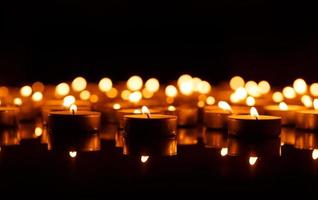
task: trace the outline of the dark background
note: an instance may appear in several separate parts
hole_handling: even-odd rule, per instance
[[[139,74],[146,78],[152,76],[157,76],[163,81],[174,79],[182,73],[190,73],[209,80],[213,83],[226,79],[235,74],[239,74],[246,78],[255,80],[268,79],[277,85],[289,84],[294,78],[302,77],[310,81],[316,81],[318,59],[317,54],[318,38],[316,6],[303,1],[295,3],[288,1],[265,1],[260,0],[240,1],[233,0],[217,1],[210,0],[170,1],[86,0],[30,1],[18,1],[14,0],[2,4],[0,10],[3,16],[0,30],[0,84],[13,84],[17,85],[38,80],[55,83],[62,80],[69,80],[78,75],[82,75],[95,82],[105,75],[117,80],[123,80],[134,74]]]

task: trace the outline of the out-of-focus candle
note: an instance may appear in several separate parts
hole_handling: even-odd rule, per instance
[[[171,105],[170,105],[165,112],[166,114],[173,115],[177,116],[178,126],[193,126],[197,124],[198,118],[198,108],[194,107],[186,106],[181,106],[175,107]]]
[[[318,129],[318,99],[315,99],[313,103],[314,109],[315,110],[304,110],[296,112],[296,128],[302,129],[313,130],[317,131]]]
[[[220,101],[217,106],[221,109],[205,109],[203,118],[204,124],[207,128],[212,129],[223,129],[227,128],[227,124],[228,116],[232,114],[233,112],[232,108],[231,107],[228,103],[224,101]]]
[[[0,127],[5,127],[16,126],[18,121],[17,117],[18,115],[19,109],[15,107],[1,106],[0,107]]]

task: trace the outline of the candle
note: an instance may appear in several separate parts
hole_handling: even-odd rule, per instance
[[[280,134],[281,128],[281,118],[279,117],[274,116],[258,115],[257,111],[253,106],[250,111],[250,115],[233,115],[229,116],[228,127],[228,133],[229,135],[238,136],[261,137],[276,137]]]
[[[278,105],[273,105],[265,106],[264,110],[267,115],[278,116],[282,118],[282,125],[294,125],[295,123],[296,110],[297,111],[304,110],[305,108],[305,107],[297,105],[287,105],[286,103],[282,102]]]
[[[142,140],[144,139],[167,138],[172,138],[176,136],[177,122],[177,117],[172,115],[155,114],[151,114],[147,107],[143,106],[142,109],[142,114],[128,115],[124,115],[124,133],[126,138],[133,139],[138,139]]]
[[[17,118],[17,114],[18,116],[19,109],[15,107],[3,106],[1,106],[0,109],[0,127],[5,127],[16,126],[18,121]]]
[[[216,130],[204,129],[203,136],[203,141],[205,145],[206,148],[227,148],[228,143],[228,139],[226,134],[224,134],[224,132]],[[223,151],[225,151],[224,149]]]
[[[315,99],[313,103],[314,107],[314,110],[307,110],[297,111],[296,114],[296,128],[308,130],[312,130],[317,131],[318,129],[318,99]]]
[[[177,116],[177,120],[178,126],[193,126],[197,124],[198,118],[198,108],[194,107],[183,106],[175,107],[171,105],[167,108],[166,113],[166,114],[170,115],[174,115]]]
[[[89,133],[94,133],[98,131],[99,130],[100,122],[100,115],[102,115],[98,112],[86,111],[77,111],[77,107],[73,104],[70,108],[70,110],[68,111],[56,111],[49,113],[48,120],[48,128],[50,132],[55,134],[64,133],[68,134]]]
[[[228,116],[232,114],[233,112],[231,107],[228,103],[224,101],[220,101],[218,104],[218,106],[220,109],[205,110],[203,120],[204,120],[204,124],[207,128],[214,129],[224,129],[228,126],[227,125]]]

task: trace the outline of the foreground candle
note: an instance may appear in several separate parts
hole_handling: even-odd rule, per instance
[[[229,116],[228,127],[228,133],[229,135],[238,136],[261,137],[276,137],[280,134],[281,128],[281,118],[279,117],[274,116],[258,115],[258,114],[257,110],[253,107],[252,106],[250,113],[250,115],[233,115]]]
[[[296,112],[296,128],[308,130],[312,130],[317,131],[318,129],[318,99],[315,99],[313,103],[314,105],[314,110],[305,110]]]
[[[138,139],[142,140],[146,139],[165,138],[172,138],[176,136],[177,122],[177,117],[172,115],[154,114],[150,114],[149,110],[145,107],[142,107],[142,113],[144,114],[126,115],[124,117],[124,137],[133,140]]]
[[[77,111],[77,107],[73,104],[70,108],[70,111],[61,111],[51,112],[48,117],[48,127],[50,132],[55,134],[68,132],[69,134],[86,133],[94,133],[99,130],[100,122],[100,113],[98,112],[86,111]]]

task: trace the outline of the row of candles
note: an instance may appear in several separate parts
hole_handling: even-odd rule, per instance
[[[314,98],[318,96],[318,83],[314,83],[309,86],[303,79],[296,79],[292,86],[288,86],[279,91],[273,92],[269,82],[265,81],[256,82],[252,81],[245,81],[242,77],[236,76],[228,82],[214,87],[207,81],[186,74],[181,76],[171,84],[161,88],[158,79],[150,78],[144,83],[141,77],[134,75],[125,82],[114,85],[110,78],[103,78],[96,84],[89,84],[84,77],[77,77],[71,83],[64,82],[57,85],[45,85],[40,82],[18,88],[0,87],[1,106],[0,111],[0,127],[16,126],[19,121],[32,120],[40,116],[48,127],[49,132],[54,135],[75,137],[82,134],[93,133],[98,133],[100,126],[110,123],[117,123],[119,130],[123,130],[125,140],[132,141],[157,140],[176,137],[177,126],[194,126],[202,122],[206,128],[216,130],[227,130],[229,135],[247,137],[276,137],[280,135],[282,125],[295,126],[300,129],[313,130],[318,130],[318,99]],[[258,115],[259,112],[267,115]]]

